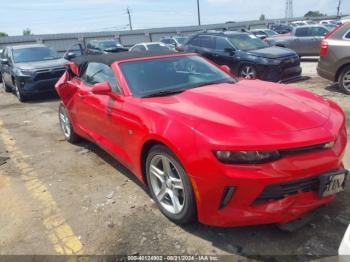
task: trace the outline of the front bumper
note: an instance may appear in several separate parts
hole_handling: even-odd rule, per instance
[[[198,218],[200,222],[208,225],[225,227],[232,226],[241,226],[261,224],[282,224],[290,222],[317,208],[330,202],[335,199],[335,195],[325,197],[321,197],[318,189],[312,190],[306,192],[301,190],[294,194],[287,194],[281,199],[271,200],[261,203],[256,202],[266,188],[273,185],[282,184],[315,177],[336,170],[341,170],[344,168],[341,160],[345,150],[346,142],[346,133],[343,132],[339,141],[335,144],[333,148],[286,156],[274,162],[258,165],[225,165],[216,160],[216,158],[207,156],[204,163],[196,164],[191,174],[203,174],[200,176],[192,176],[191,179],[197,202]],[[220,208],[221,206],[224,190],[228,187],[234,187],[235,190],[229,202],[224,208]]]
[[[266,81],[276,82],[283,81],[294,78],[296,78],[300,77],[302,73],[302,69],[300,65],[296,65],[291,67],[286,67],[284,68],[280,66],[262,66],[258,67],[258,75],[259,79]]]
[[[19,87],[23,95],[32,95],[44,93],[55,92],[55,88],[54,87],[59,78],[54,78],[43,80],[39,80],[35,81],[31,78],[21,77],[17,77],[17,82],[19,83]]]

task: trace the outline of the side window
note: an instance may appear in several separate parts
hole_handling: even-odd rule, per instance
[[[88,49],[91,49],[92,47],[91,43],[88,43],[87,46]]]
[[[196,46],[200,46],[200,38],[197,36],[193,38],[189,43],[191,45]]]
[[[161,42],[165,44],[170,44],[170,39],[162,39]]]
[[[312,31],[312,35],[315,36],[325,36],[328,32],[329,31],[322,27],[313,27],[311,31]]]
[[[176,41],[173,39],[169,39],[169,44],[173,44],[172,45],[176,44]]]
[[[109,82],[111,86],[113,92],[117,92],[119,93],[120,91],[116,78],[111,68],[108,66],[104,64],[98,63],[89,63],[86,70],[85,71],[81,78],[82,80],[88,84],[93,85],[98,83]]]
[[[228,41],[224,38],[218,37],[216,39],[216,48],[214,49],[221,51],[223,51],[228,48],[232,48],[232,44],[231,46]]]
[[[135,52],[139,52],[146,51],[146,48],[142,45],[137,45],[139,46],[135,46],[134,49],[133,47],[131,51]]]
[[[345,34],[344,38],[349,39],[350,39],[350,30]]]
[[[295,36],[300,37],[306,37],[311,36],[310,31],[309,33],[309,29],[308,27],[304,27],[302,28],[297,28],[295,34]]]
[[[200,43],[199,43],[201,47],[205,48],[214,49],[215,46],[214,37],[210,36],[200,36],[199,39]]]

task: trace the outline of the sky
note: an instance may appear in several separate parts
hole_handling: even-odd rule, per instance
[[[124,30],[128,28],[128,17],[125,9],[129,7],[131,11],[133,27],[137,29],[176,26],[197,25],[197,0],[12,0],[0,0],[0,32],[5,32],[10,35],[21,35],[23,29],[30,28],[34,34],[66,33],[73,32],[89,32],[115,30]],[[257,20],[261,14],[265,14],[266,18],[283,18],[285,14],[285,0],[200,0],[202,24],[221,23],[228,21],[236,21]],[[336,14],[337,0],[294,0],[294,16],[303,16],[308,10],[315,10],[332,15]],[[342,13],[350,14],[350,0],[342,0]]]

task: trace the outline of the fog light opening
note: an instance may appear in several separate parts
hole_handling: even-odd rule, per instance
[[[225,187],[223,192],[222,199],[220,203],[220,209],[221,209],[225,208],[230,201],[232,197],[234,192],[235,192],[235,188],[233,187]]]

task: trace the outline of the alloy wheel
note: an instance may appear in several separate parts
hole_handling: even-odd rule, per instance
[[[150,182],[153,191],[158,201],[163,208],[172,214],[179,214],[183,210],[185,202],[185,198],[184,185],[180,175],[179,171],[174,164],[170,159],[163,155],[155,155],[152,159],[149,166]]]
[[[16,83],[15,86],[15,93],[19,100],[21,100],[21,94],[17,85]]]
[[[350,91],[350,71],[347,71],[343,76],[342,80],[343,88],[347,90],[349,93]]]
[[[240,76],[246,79],[255,79],[256,77],[256,72],[254,68],[252,66],[246,65],[247,66],[243,66],[240,73]]]
[[[70,121],[65,110],[62,108],[60,108],[59,117],[60,121],[60,125],[65,137],[68,139],[70,138],[71,132],[71,126]]]

